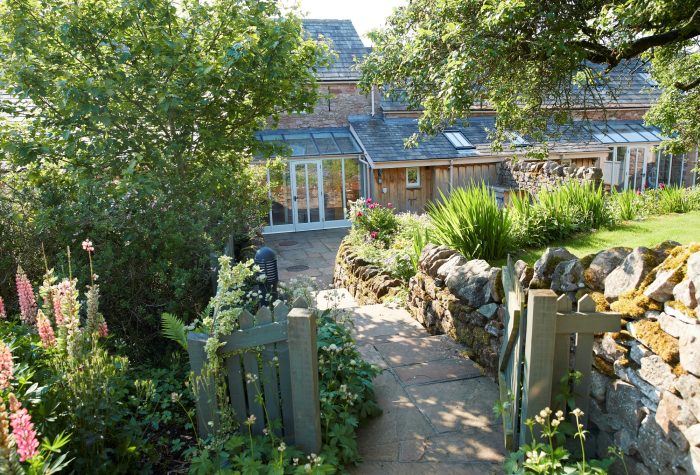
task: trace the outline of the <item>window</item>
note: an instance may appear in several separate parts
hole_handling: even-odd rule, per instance
[[[420,167],[412,167],[410,168],[406,168],[406,188],[420,188]]]
[[[513,145],[517,147],[522,147],[531,145],[530,144],[530,143],[517,133],[511,133],[508,133],[508,139],[511,143]]]
[[[444,135],[456,149],[466,149],[475,148],[473,144],[464,136],[462,132],[458,131],[445,131]]]

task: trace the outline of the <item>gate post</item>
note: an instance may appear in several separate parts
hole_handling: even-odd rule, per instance
[[[522,404],[520,423],[520,441],[521,445],[528,442],[530,438],[530,433],[525,424],[526,420],[534,417],[542,409],[551,405],[552,376],[555,346],[557,303],[557,296],[554,291],[547,289],[530,289],[528,297],[527,326],[525,349]]]

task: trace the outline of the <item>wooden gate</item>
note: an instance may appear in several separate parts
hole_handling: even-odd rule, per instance
[[[510,255],[507,264],[502,270],[506,307],[503,339],[499,356],[499,384],[501,403],[504,409],[503,418],[506,447],[513,452],[530,438],[524,421],[534,418],[544,407],[551,407],[559,388],[558,383],[572,371],[579,371],[583,376],[574,390],[576,406],[587,414],[591,379],[593,338],[594,333],[619,331],[621,327],[621,314],[608,312],[596,312],[596,304],[588,294],[578,300],[576,312],[568,295],[557,296],[551,289],[535,289],[527,291],[527,300],[524,291],[517,279]],[[587,423],[586,414],[581,423]]]
[[[282,427],[275,429],[278,436],[310,453],[318,453],[321,445],[320,414],[316,323],[314,314],[302,298],[294,303],[292,310],[280,301],[271,312],[267,307],[261,308],[255,316],[244,310],[239,319],[240,329],[220,339],[223,345],[217,352],[224,356],[223,363],[226,374],[227,395],[239,423],[243,423],[248,417],[252,421],[251,429],[254,434],[262,434],[266,427]],[[205,345],[210,335],[191,332],[188,336],[188,351],[192,370],[194,375],[198,425],[200,437],[214,433],[220,424],[215,376],[207,370]]]

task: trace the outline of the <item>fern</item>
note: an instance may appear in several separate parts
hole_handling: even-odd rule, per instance
[[[186,350],[187,350],[188,346],[185,325],[183,321],[176,316],[169,313],[161,313],[161,327],[163,336],[176,342]]]

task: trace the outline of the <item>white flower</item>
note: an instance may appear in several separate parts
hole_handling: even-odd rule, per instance
[[[578,408],[576,408],[570,413],[573,415],[578,418],[580,418],[582,415],[583,417],[584,412]]]
[[[282,441],[278,448],[279,453],[280,452],[284,452],[286,449],[286,444],[283,442]]]

